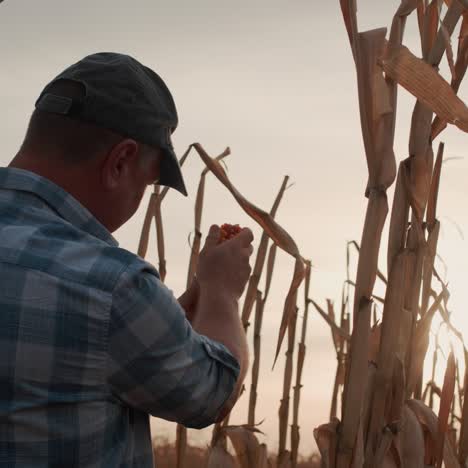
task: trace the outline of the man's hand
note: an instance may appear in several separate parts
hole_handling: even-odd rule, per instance
[[[219,244],[219,240],[221,236],[221,229],[213,224],[207,237],[205,245],[200,253],[197,271],[201,276],[204,286],[208,290],[219,287],[237,300],[240,297],[250,276],[251,268],[249,264],[249,259],[253,251],[252,241],[253,235],[249,228],[244,228],[234,237]],[[195,317],[200,294],[200,283],[196,275],[191,285],[177,300],[185,311],[187,319],[192,323]]]
[[[203,290],[217,289],[235,300],[239,300],[244,290],[251,273],[251,268],[249,262],[250,257],[253,252],[253,235],[251,230],[247,228],[242,229],[236,236],[219,244],[220,234],[220,227],[214,224],[210,229],[204,247],[200,253],[197,270],[197,275],[200,286]]]
[[[219,419],[223,418],[231,410],[239,395],[247,372],[249,362],[248,347],[244,329],[239,316],[239,306],[238,302],[244,290],[250,275],[251,269],[249,261],[253,251],[253,235],[250,229],[243,229],[235,237],[220,243],[220,226],[212,225],[198,260],[197,274],[200,290],[200,295],[195,319],[193,325],[194,329],[204,335],[225,345],[238,361],[240,366],[240,373],[231,396],[226,402],[219,415]]]
[[[179,303],[185,311],[186,316],[189,322],[192,323],[195,316],[199,298],[200,292],[200,286],[197,277],[194,277],[192,283],[188,289],[177,299]]]

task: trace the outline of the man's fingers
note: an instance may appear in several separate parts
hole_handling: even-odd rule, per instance
[[[243,246],[247,247],[253,242],[254,238],[252,231],[248,228],[243,228],[240,232],[240,233],[235,236],[232,240],[235,242],[238,242]]]
[[[247,247],[245,247],[242,249],[246,256],[249,257],[253,254],[254,250],[253,244],[252,246],[251,244]]]
[[[219,226],[214,224],[210,228],[208,234],[206,238],[205,245],[213,246],[218,244],[220,236],[220,228]]]

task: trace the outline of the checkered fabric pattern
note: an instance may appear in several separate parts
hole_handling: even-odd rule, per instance
[[[191,327],[173,294],[160,282],[158,272],[150,263],[122,248],[103,225],[71,195],[47,179],[29,171],[15,168],[0,168],[0,466],[28,468],[148,468],[153,467],[149,415],[181,423],[189,427],[200,428],[211,425],[234,388],[239,372],[238,362],[223,345],[197,333]]]

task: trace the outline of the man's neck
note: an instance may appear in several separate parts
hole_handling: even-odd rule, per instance
[[[97,168],[93,168],[80,165],[80,167],[69,165],[66,166],[55,158],[48,158],[42,154],[37,157],[22,153],[18,153],[13,159],[7,167],[17,168],[27,170],[46,178],[60,187],[70,194],[92,213],[99,221],[105,225],[103,213],[103,195],[99,187],[99,172]]]

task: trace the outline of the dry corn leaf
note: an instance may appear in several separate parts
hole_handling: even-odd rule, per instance
[[[459,0],[450,3],[444,18],[442,24],[450,36],[452,35],[457,24],[460,18],[463,13],[464,9]],[[435,67],[438,67],[444,54],[446,48],[445,45],[444,35],[439,27],[439,30],[436,40],[427,60],[429,64]]]
[[[426,456],[434,463],[436,451],[439,420],[432,410],[421,401],[412,399],[407,401],[408,408],[414,413],[426,434]],[[459,468],[453,448],[447,437],[443,446],[443,450],[444,462],[447,468]]]
[[[314,429],[313,433],[322,458],[322,468],[335,468],[335,460],[337,445],[337,431],[339,423],[339,419],[335,419],[330,422]]]
[[[223,433],[228,436],[232,443],[238,459],[241,468],[249,468],[254,467],[256,462],[260,445],[256,436],[255,433],[260,433],[260,431],[254,427],[250,426],[227,426],[222,429]]]
[[[393,149],[393,141],[389,141],[389,133],[393,126],[393,105],[385,79],[377,63],[378,57],[382,55],[386,41],[385,42],[386,28],[382,28],[359,33],[357,42],[360,58],[357,68],[359,99],[361,123],[369,175],[369,179],[366,192],[367,196],[374,188],[387,188],[393,183],[396,173],[396,164]]]
[[[463,20],[460,32],[458,47],[457,57],[455,65],[455,75],[452,79],[451,86],[455,93],[458,93],[462,81],[466,73],[468,65],[468,14],[464,13]],[[434,121],[432,126],[431,137],[433,141],[446,127],[448,124],[437,116]]]
[[[452,80],[456,80],[456,71],[454,57],[450,35],[446,27],[442,24],[440,27],[441,32],[444,39],[445,46],[447,59],[452,76]]]
[[[207,468],[237,468],[237,465],[233,457],[228,453],[224,447],[215,447],[210,449],[210,452],[208,458],[207,464]]]
[[[358,32],[357,21],[357,11],[356,0],[340,0],[341,8],[345,24],[348,34],[349,41],[354,55],[355,45],[355,40]]]
[[[420,101],[426,105],[442,119],[458,127],[463,131],[468,132],[468,109],[464,103],[458,98],[449,84],[429,65],[416,57],[404,46],[388,50],[388,55],[384,58],[380,62],[384,71],[412,94]]]
[[[255,295],[260,279],[264,267],[268,245],[269,238],[267,233],[263,232],[260,241],[253,270],[249,281],[241,315],[243,324],[246,330],[255,299]],[[279,205],[282,199],[288,183],[289,177],[285,176],[281,187],[270,212],[270,217],[275,218]]]
[[[448,358],[446,371],[445,373],[439,412],[438,423],[438,432],[436,441],[437,453],[437,459],[436,468],[441,468],[444,457],[444,444],[446,441],[446,437],[448,425],[448,420],[454,395],[455,385],[455,361],[453,353],[452,351]]]
[[[424,46],[424,22],[426,6],[425,5],[425,0],[418,0],[417,5],[417,10],[418,24],[421,42],[421,47],[423,50]]]
[[[416,468],[424,468],[425,445],[423,429],[415,415],[406,405],[403,414],[404,414],[401,434],[401,458],[403,462],[402,466]]]
[[[211,448],[209,452],[208,459],[206,467],[209,468],[237,468],[237,465],[233,457],[227,451],[222,445],[216,445]]]
[[[316,309],[319,313],[324,319],[335,333],[336,333],[346,340],[350,340],[351,338],[348,333],[331,320],[328,314],[320,307],[318,303],[311,299],[309,299],[309,301]]]
[[[429,4],[426,10],[424,19],[423,48],[423,59],[428,60],[429,55],[435,44],[437,37],[439,23],[440,11],[440,0],[432,0]]]
[[[265,229],[271,239],[282,249],[286,252],[295,257],[299,257],[302,261],[297,245],[291,236],[266,212],[247,200],[232,184],[228,178],[226,172],[219,162],[209,156],[199,143],[194,143],[193,146],[209,169],[231,193],[239,204],[249,216],[255,220],[259,225]]]
[[[437,204],[440,182],[441,172],[443,160],[444,148],[444,143],[440,143],[436,160],[432,176],[429,199],[428,201],[427,218],[427,223],[430,228],[435,224],[436,220]]]
[[[432,148],[428,145],[426,155],[419,157],[410,157],[403,161],[403,180],[407,198],[419,225],[421,225],[423,220],[430,191],[433,158],[432,157]],[[430,128],[430,122],[426,128]]]
[[[276,362],[288,325],[295,308],[295,295],[304,278],[305,272],[303,259],[295,242],[291,236],[266,212],[259,208],[249,201],[232,185],[220,163],[210,157],[199,143],[194,143],[193,146],[209,169],[231,193],[239,204],[249,216],[253,218],[266,232],[273,241],[281,248],[296,259],[293,277],[291,283],[285,302],[283,315],[280,328],[274,362]]]

